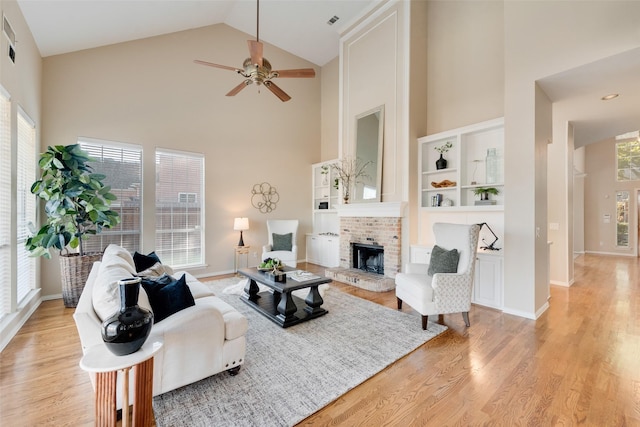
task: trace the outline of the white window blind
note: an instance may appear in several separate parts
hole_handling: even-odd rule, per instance
[[[35,269],[35,260],[25,248],[25,242],[30,234],[29,223],[36,224],[36,198],[29,189],[36,179],[36,140],[35,123],[18,107],[17,122],[17,181],[16,185],[17,236],[17,304],[36,286]]]
[[[90,236],[83,244],[85,252],[101,252],[110,244],[116,244],[123,247],[132,252],[139,251],[141,239],[142,195],[142,150],[140,146],[86,138],[79,138],[77,143],[96,161],[89,163],[94,172],[105,175],[104,184],[111,187],[111,191],[117,198],[109,207],[120,215],[120,223],[115,227],[108,229],[103,229],[102,233]]]
[[[11,303],[10,299],[11,293],[11,251],[10,234],[11,222],[11,112],[11,105],[9,96],[0,89],[0,277],[4,279],[0,284],[0,317],[5,314],[9,313],[11,309]]]
[[[182,267],[202,265],[204,261],[204,161],[203,155],[158,149],[156,155],[156,253],[163,262],[174,267]]]

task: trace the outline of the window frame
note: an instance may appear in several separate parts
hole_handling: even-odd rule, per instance
[[[134,218],[130,222],[139,224],[137,228],[124,228],[126,221],[124,214],[124,201],[122,197],[122,191],[128,189],[116,189],[112,187],[111,192],[119,198],[112,203],[110,209],[117,211],[121,221],[114,229],[103,229],[100,234],[93,235],[83,243],[86,252],[102,252],[109,243],[115,243],[131,252],[140,251],[143,244],[143,207],[144,173],[143,149],[141,145],[87,137],[78,137],[77,142],[91,157],[96,158],[95,151],[101,150],[99,163],[104,163],[105,155],[104,150],[120,151],[120,163],[124,166],[125,151],[137,154],[139,159],[140,181],[137,191],[137,204],[129,204],[134,213],[137,208],[137,214],[130,212],[125,216]],[[110,185],[110,179],[109,174],[99,168],[95,168],[96,162],[88,163],[94,170],[107,176],[104,181],[105,185]],[[125,241],[127,236],[137,236],[136,243],[132,246]],[[136,188],[133,184],[129,188]]]
[[[640,139],[636,138],[631,138],[627,140],[616,141],[615,146],[615,165],[616,181],[622,183],[627,182],[640,181],[640,157],[636,156],[631,156],[630,152],[634,149],[640,153]],[[626,161],[629,165],[629,167],[621,167],[620,163]],[[624,149],[628,150],[629,154],[625,156],[625,155],[621,153]],[[636,159],[637,163],[635,167],[631,166],[633,159]],[[626,171],[626,177],[621,177],[621,171]],[[632,174],[636,176],[635,178],[630,177]]]
[[[174,268],[180,268],[184,269],[201,267],[205,265],[205,176],[205,158],[204,154],[157,147],[155,153],[156,180],[155,199],[156,233],[155,242],[155,250],[162,262],[170,265]],[[199,162],[199,179],[188,176],[189,171],[182,170],[177,174],[173,173],[173,166],[166,170],[172,177],[186,177],[184,183],[193,184],[197,183],[199,188],[188,187],[190,188],[179,187],[176,179],[168,180],[170,188],[169,194],[164,194],[167,190],[162,179],[164,174],[161,168],[162,156],[171,157],[174,161],[181,158]],[[163,241],[167,234],[172,234],[171,241],[178,240],[173,236],[186,235],[186,249],[187,253],[195,248],[199,248],[199,259],[189,262],[182,262],[176,252],[185,250],[174,247],[173,242],[169,248],[163,247]],[[192,227],[178,227],[162,228],[165,222],[162,218],[168,215],[165,209],[170,208],[170,223],[174,223],[176,219],[183,219],[188,226],[189,218],[194,212],[188,209],[199,207],[198,223]],[[180,203],[179,193],[195,193],[195,202]],[[181,204],[186,206],[185,214],[175,215],[172,208]],[[196,231],[198,235],[193,238],[196,242],[191,244],[190,240]],[[200,245],[194,246],[198,240]]]

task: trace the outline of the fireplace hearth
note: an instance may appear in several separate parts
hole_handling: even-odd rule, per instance
[[[372,244],[352,243],[352,268],[358,269],[368,273],[384,275],[384,247],[376,244]]]

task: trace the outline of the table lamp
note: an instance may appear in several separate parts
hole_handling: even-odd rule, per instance
[[[249,223],[248,218],[244,217],[240,218],[235,218],[234,221],[234,230],[239,230],[240,232],[240,237],[238,245],[238,247],[242,247],[244,246],[243,237],[243,230],[248,230],[249,228]]]

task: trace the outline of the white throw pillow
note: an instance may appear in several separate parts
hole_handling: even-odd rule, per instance
[[[132,256],[127,250],[116,245],[109,245],[103,255],[102,262],[93,288],[92,299],[94,309],[99,318],[103,321],[111,316],[120,309],[120,295],[118,281],[122,279],[134,277],[135,272],[135,267]],[[147,295],[141,287],[138,306],[151,310]]]

